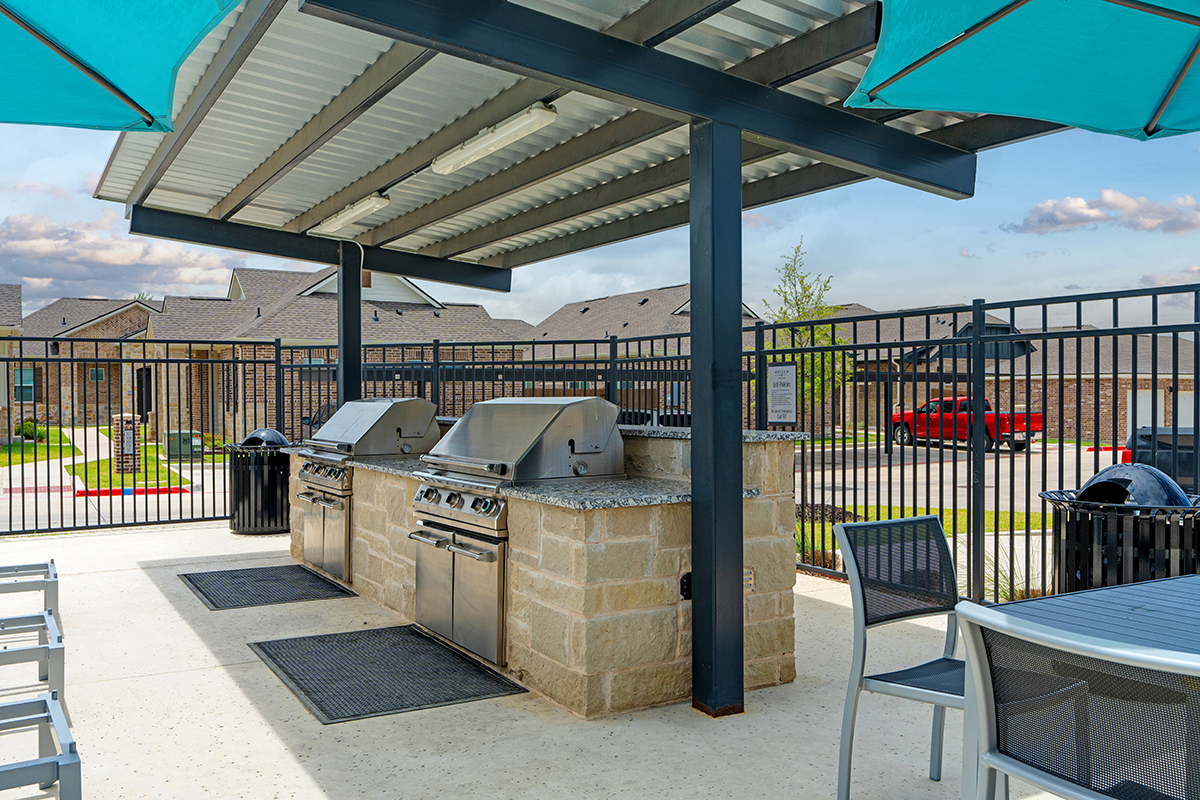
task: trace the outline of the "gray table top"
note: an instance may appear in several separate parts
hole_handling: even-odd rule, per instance
[[[1190,575],[1006,603],[991,607],[995,611],[1026,621],[1072,633],[1128,644],[1200,655],[1200,575]]]

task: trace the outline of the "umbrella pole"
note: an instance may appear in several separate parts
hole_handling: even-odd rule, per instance
[[[1171,86],[1144,130],[1148,138],[1158,130],[1158,123],[1182,82],[1200,54],[1200,37],[1180,70]]]
[[[134,111],[151,127],[154,123],[154,117],[134,100],[93,69],[47,37],[11,10],[4,4],[0,2],[0,13],[9,19],[73,66],[82,72]]]

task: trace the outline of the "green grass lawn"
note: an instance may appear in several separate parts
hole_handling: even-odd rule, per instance
[[[170,468],[157,457],[158,445],[143,446],[143,457],[140,471],[136,473],[118,473],[112,471],[112,460],[108,459],[67,467],[68,472],[82,481],[88,489],[106,489],[116,487],[141,487],[186,486],[191,482]]]
[[[1028,521],[1028,529],[1033,532],[1041,531],[1048,521],[1048,516],[1035,511],[1031,513],[1002,511],[998,514],[990,510],[984,512],[984,533],[995,533],[998,520],[1000,536],[1007,534],[1011,525],[1015,535],[1023,535]],[[852,510],[858,516],[868,520],[893,519],[923,515],[925,509],[919,509],[916,515],[911,508],[890,507],[890,513],[888,507],[870,506],[855,506]],[[946,508],[940,512],[943,528],[949,537],[954,529],[960,537],[969,533],[966,509],[958,509],[957,516],[952,508]],[[809,552],[826,548],[822,542],[820,523],[810,523],[807,541],[801,542],[800,520],[796,521],[797,552]],[[836,549],[832,533],[833,523],[825,523],[825,541],[830,549]],[[929,513],[938,514],[937,510],[931,509]],[[814,542],[813,529],[817,531]]]
[[[189,459],[185,458],[181,460],[177,457],[172,457],[167,460],[173,463],[198,463],[202,461],[206,463],[226,463],[227,455],[223,450],[215,453],[209,453],[200,458]],[[141,435],[144,446],[147,452],[152,451],[155,458],[167,459],[158,443],[148,443],[147,436],[147,425],[142,425]],[[101,434],[111,440],[111,426],[103,426],[98,429]],[[218,451],[224,440],[216,439]],[[208,441],[212,441],[211,436]]]
[[[34,443],[32,442],[16,443],[0,446],[0,466],[9,466],[17,464],[72,457],[81,453],[61,431],[59,427],[49,427],[46,441]]]

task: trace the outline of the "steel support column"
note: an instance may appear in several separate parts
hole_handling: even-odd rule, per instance
[[[339,407],[346,402],[361,399],[362,385],[361,280],[363,261],[363,249],[352,242],[341,242],[338,275],[337,307],[338,315],[338,347],[337,398]]]
[[[691,370],[692,418],[693,706],[713,717],[743,712],[743,671],[741,355],[741,131],[733,126],[707,121],[691,124],[690,232],[692,366]]]

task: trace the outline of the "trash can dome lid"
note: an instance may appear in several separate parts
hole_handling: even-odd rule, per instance
[[[1192,505],[1190,499],[1178,483],[1161,470],[1146,464],[1118,464],[1103,469],[1086,482],[1076,496],[1077,500],[1087,502],[1122,504],[1131,504],[1141,506],[1185,507]]]
[[[242,442],[242,446],[287,446],[289,443],[285,436],[277,430],[269,428],[260,428],[249,434]]]

